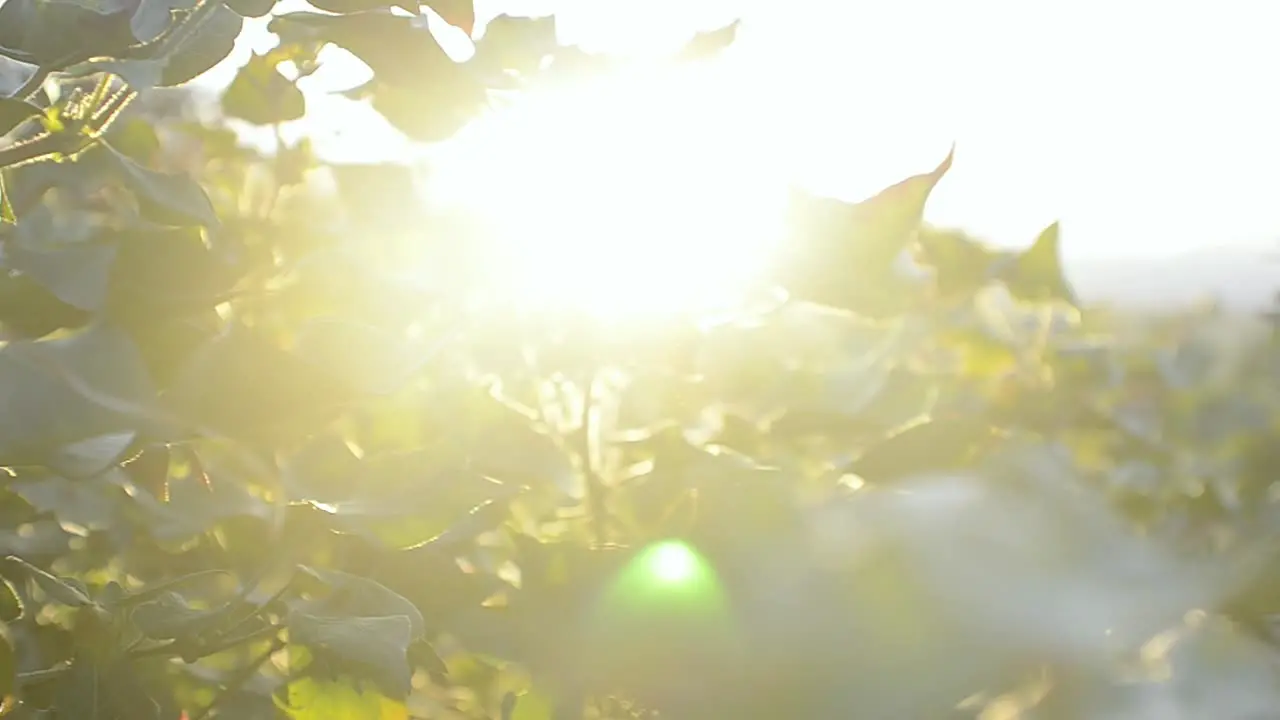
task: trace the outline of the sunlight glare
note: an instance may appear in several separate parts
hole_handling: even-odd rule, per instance
[[[734,101],[733,89],[708,77],[716,68],[708,66],[628,69],[572,86],[543,87],[519,94],[460,133],[434,162],[427,196],[478,221],[487,253],[485,271],[500,293],[526,306],[583,311],[610,319],[732,307],[762,267],[782,230],[785,179]]]

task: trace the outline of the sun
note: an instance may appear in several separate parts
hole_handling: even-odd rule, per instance
[[[719,81],[715,66],[646,64],[575,84],[520,92],[458,134],[434,159],[427,193],[433,203],[465,214],[479,226],[485,249],[484,268],[493,290],[527,307],[583,311],[613,320],[676,312],[725,309],[738,303],[767,264],[769,253],[781,236],[786,177],[743,108],[743,96],[733,84]]]

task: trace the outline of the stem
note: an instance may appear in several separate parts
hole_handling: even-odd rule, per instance
[[[45,669],[26,672],[17,674],[16,678],[18,686],[25,686],[44,682],[55,679],[63,674],[70,668],[70,664],[63,664]]]
[[[252,659],[232,676],[218,695],[200,711],[191,717],[191,720],[205,720],[228,698],[237,690],[254,677],[261,668],[275,653],[284,648],[286,643],[281,638],[276,637],[267,649]]]
[[[596,403],[596,386],[598,379],[598,372],[594,370],[588,373],[584,386],[579,449],[585,488],[586,502],[596,544],[606,543],[608,529],[604,487],[602,479],[594,466],[595,447],[592,437],[592,428],[593,410]]]

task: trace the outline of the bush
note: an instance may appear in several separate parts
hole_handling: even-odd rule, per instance
[[[790,300],[725,321],[621,335],[585,319],[479,312],[462,294],[474,272],[438,222],[414,202],[411,173],[395,166],[323,166],[303,141],[266,154],[241,145],[222,122],[202,122],[165,99],[227,56],[245,20],[270,14],[271,0],[82,4],[73,0],[7,0],[0,8],[0,54],[31,66],[0,105],[3,226],[0,464],[9,470],[0,498],[0,691],[10,716],[70,719],[504,717],[824,718],[1029,717],[1263,717],[1280,701],[1266,620],[1277,597],[1268,579],[1276,526],[1270,504],[1276,443],[1277,341],[1265,332],[1226,353],[1216,315],[1134,328],[1078,303],[1061,271],[1056,224],[1021,252],[997,251],[959,232],[920,226],[923,204],[951,160],[858,204],[799,197],[794,232],[773,278]],[[452,61],[417,19],[378,0],[331,0],[270,18],[280,46],[246,63],[220,98],[225,117],[268,127],[303,116],[306,100],[279,66],[314,72],[320,47],[335,43],[365,60],[376,77],[356,92],[413,140],[445,140],[477,114],[493,90],[572,77],[607,61],[555,45],[552,19],[497,18],[466,63]],[[448,262],[455,286],[425,289],[394,271],[410,253]],[[732,41],[733,27],[696,38],[684,55],[698,58]],[[427,2],[447,20],[470,31],[469,2]],[[325,171],[336,181],[338,204],[316,193],[310,179]],[[904,250],[923,272],[901,273]]]

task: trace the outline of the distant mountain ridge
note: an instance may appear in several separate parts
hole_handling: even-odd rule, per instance
[[[1068,276],[1082,300],[1150,310],[1171,309],[1196,303],[1210,297],[1215,298],[1228,310],[1253,311],[1269,307],[1280,288],[1280,248],[1228,247],[1201,250],[1167,257],[1134,256],[1105,258],[1066,258],[1064,262]]]

